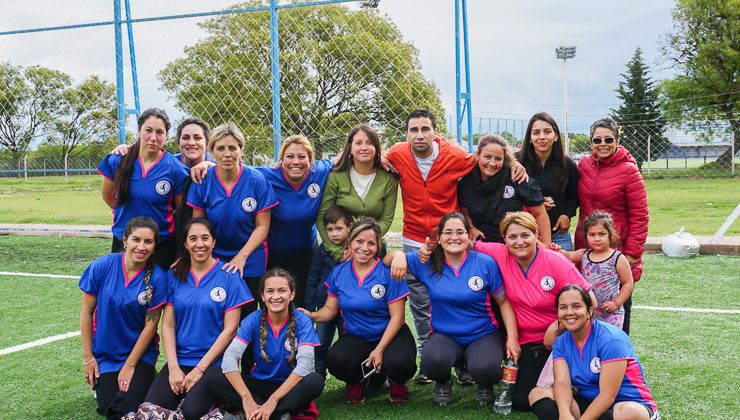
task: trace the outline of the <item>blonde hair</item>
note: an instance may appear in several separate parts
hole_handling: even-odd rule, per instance
[[[308,155],[309,163],[314,163],[314,151],[312,146],[309,140],[305,136],[301,135],[292,135],[283,141],[279,152],[279,156],[278,161],[282,161],[286,150],[290,146],[296,144],[304,147]]]
[[[503,220],[501,221],[500,226],[500,231],[505,238],[507,229],[513,224],[517,224],[529,230],[537,236],[538,230],[538,226],[535,218],[531,214],[526,212],[521,211],[519,212],[513,212],[507,213]]]
[[[217,142],[229,136],[233,137],[237,142],[240,149],[244,149],[245,140],[242,132],[234,122],[227,122],[216,127],[211,131],[210,140],[208,147],[209,151],[212,153]]]

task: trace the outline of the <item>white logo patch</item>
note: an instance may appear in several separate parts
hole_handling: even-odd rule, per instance
[[[137,300],[140,305],[146,305],[146,295],[147,295],[146,291],[142,291],[137,297]]]
[[[215,302],[223,302],[226,298],[226,292],[224,288],[220,287],[215,287],[210,291],[210,295],[211,299]]]
[[[507,185],[504,190],[503,197],[504,199],[508,199],[513,197],[515,192],[513,187]]]
[[[484,283],[483,279],[479,276],[473,276],[469,278],[467,283],[469,288],[474,291],[478,291],[482,289],[484,285]]]
[[[321,187],[317,183],[313,183],[308,186],[307,191],[308,195],[312,198],[316,198],[320,195],[321,191]]]
[[[288,352],[292,352],[292,346],[290,345],[290,341],[287,337],[284,342],[284,347]]]
[[[385,296],[386,290],[384,286],[382,285],[376,285],[371,288],[371,296],[376,299],[381,299]]]
[[[169,181],[165,180],[160,180],[155,186],[155,190],[158,194],[163,196],[167,195],[170,191],[171,189],[171,185]]]
[[[601,366],[600,359],[601,358],[595,357],[591,360],[589,367],[593,374],[599,374]]]
[[[246,197],[242,202],[242,206],[243,210],[250,213],[254,211],[257,207],[257,203],[255,199],[251,197]]]
[[[550,276],[544,276],[540,281],[540,286],[542,290],[546,291],[550,291],[555,287],[556,283],[554,279]]]

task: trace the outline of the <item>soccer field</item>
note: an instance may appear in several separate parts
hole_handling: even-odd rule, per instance
[[[664,418],[735,418],[740,410],[739,376],[740,354],[737,350],[740,340],[740,302],[738,270],[740,257],[702,255],[689,260],[676,260],[657,255],[646,255],[646,274],[635,288],[634,305],[721,310],[726,312],[696,312],[668,311],[640,308],[634,308],[632,339],[645,368],[647,380]],[[0,395],[3,402],[0,419],[96,419],[94,402],[82,376],[80,337],[76,336],[5,355],[3,349],[52,336],[79,331],[80,292],[75,279],[15,275],[0,275],[0,290],[6,298],[0,309]],[[496,417],[492,410],[474,407],[474,387],[454,387],[455,403],[446,409],[433,406],[431,398],[433,386],[410,386],[411,402],[402,406],[391,405],[387,400],[387,390],[370,391],[366,402],[360,406],[349,406],[344,403],[344,389],[341,383],[332,379],[317,404],[324,419],[368,419],[389,418],[418,419]],[[0,236],[0,269],[4,272],[43,273],[78,276],[94,258],[108,251],[108,240],[73,238],[44,238]],[[511,419],[535,418],[532,414],[515,413]]]

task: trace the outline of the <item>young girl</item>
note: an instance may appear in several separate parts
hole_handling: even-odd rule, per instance
[[[206,378],[209,391],[227,410],[243,411],[249,419],[289,418],[289,414],[307,406],[322,393],[325,381],[321,375],[313,371],[314,347],[320,345],[310,317],[294,309],[293,302],[295,295],[295,280],[289,272],[280,268],[273,268],[263,275],[259,288],[263,307],[247,316],[241,323],[236,336],[224,354],[221,367],[224,375]],[[239,373],[239,363],[246,349],[254,360],[254,366],[245,362],[243,368]]]
[[[583,223],[583,233],[586,238],[590,248],[570,252],[564,250],[560,251],[574,262],[580,262],[582,275],[593,287],[593,291],[597,299],[597,306],[595,310],[595,316],[621,329],[624,321],[624,309],[622,305],[631,295],[634,283],[629,263],[626,257],[620,252],[611,248],[618,240],[612,217],[609,213],[602,211],[594,211]]]

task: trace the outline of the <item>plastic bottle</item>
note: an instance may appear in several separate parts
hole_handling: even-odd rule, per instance
[[[501,379],[500,392],[495,401],[494,410],[497,414],[503,415],[507,415],[511,413],[512,401],[513,394],[512,393],[514,385],[516,382],[518,371],[518,366],[510,357],[503,366],[503,370]]]

